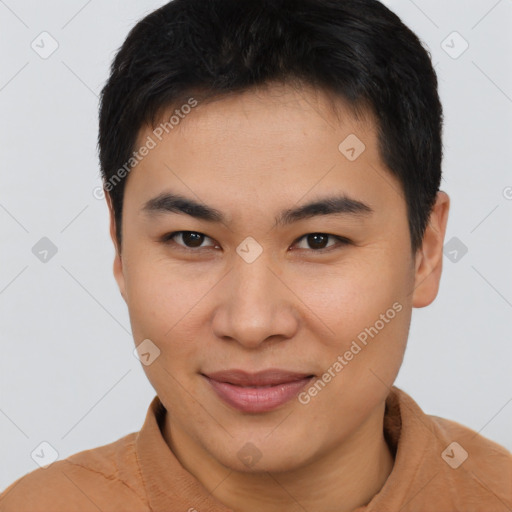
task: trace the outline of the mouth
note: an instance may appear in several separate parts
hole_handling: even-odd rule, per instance
[[[300,373],[277,369],[270,369],[254,373],[250,373],[236,369],[205,374],[201,374],[206,380],[210,387],[221,400],[237,410],[248,413],[257,413],[268,412],[282,406],[293,398],[314,378],[314,374]]]

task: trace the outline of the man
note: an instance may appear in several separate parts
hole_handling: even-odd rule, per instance
[[[437,296],[450,198],[440,190],[442,110],[430,58],[416,36],[388,9],[375,0],[174,0],[136,24],[115,59],[101,99],[99,149],[115,249],[114,274],[129,311],[135,344],[147,375],[156,392],[141,431],[30,473],[10,486],[0,498],[1,510],[222,511],[503,511],[512,510],[512,456],[503,447],[456,423],[424,414],[410,396],[393,386],[406,348],[412,309],[428,306]]]

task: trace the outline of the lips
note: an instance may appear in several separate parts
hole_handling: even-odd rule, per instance
[[[250,373],[237,369],[201,374],[219,398],[229,405],[241,411],[250,413],[267,412],[277,408],[291,400],[315,376],[307,373],[301,373],[278,369],[269,369],[254,373]]]

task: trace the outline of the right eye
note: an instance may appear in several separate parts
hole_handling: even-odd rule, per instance
[[[200,249],[208,247],[218,247],[214,241],[213,245],[201,247],[201,244],[206,240],[213,240],[202,233],[190,231],[176,231],[164,235],[160,240],[165,244],[172,245],[172,244],[176,245],[185,250],[196,252],[198,248]]]

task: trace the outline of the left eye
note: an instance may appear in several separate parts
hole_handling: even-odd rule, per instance
[[[172,241],[183,248],[192,250],[207,247],[219,247],[211,238],[199,232],[185,231],[178,231],[164,235],[163,240],[164,244]],[[322,233],[310,233],[301,237],[295,241],[294,245],[302,241],[306,242],[311,247],[299,247],[299,249],[306,249],[310,248],[316,252],[329,249],[335,245],[334,240],[337,240],[339,245],[345,245],[351,242],[343,237]],[[201,247],[205,240],[211,240],[213,244]],[[334,241],[329,245],[329,239]]]
[[[296,243],[302,240],[306,241],[314,251],[321,251],[326,249],[330,249],[335,243],[327,245],[329,238],[337,240],[339,244],[344,245],[350,242],[348,239],[338,236],[328,234],[324,233],[311,233],[304,236],[298,239]],[[309,247],[305,247],[306,249]],[[303,249],[304,247],[300,248]]]

